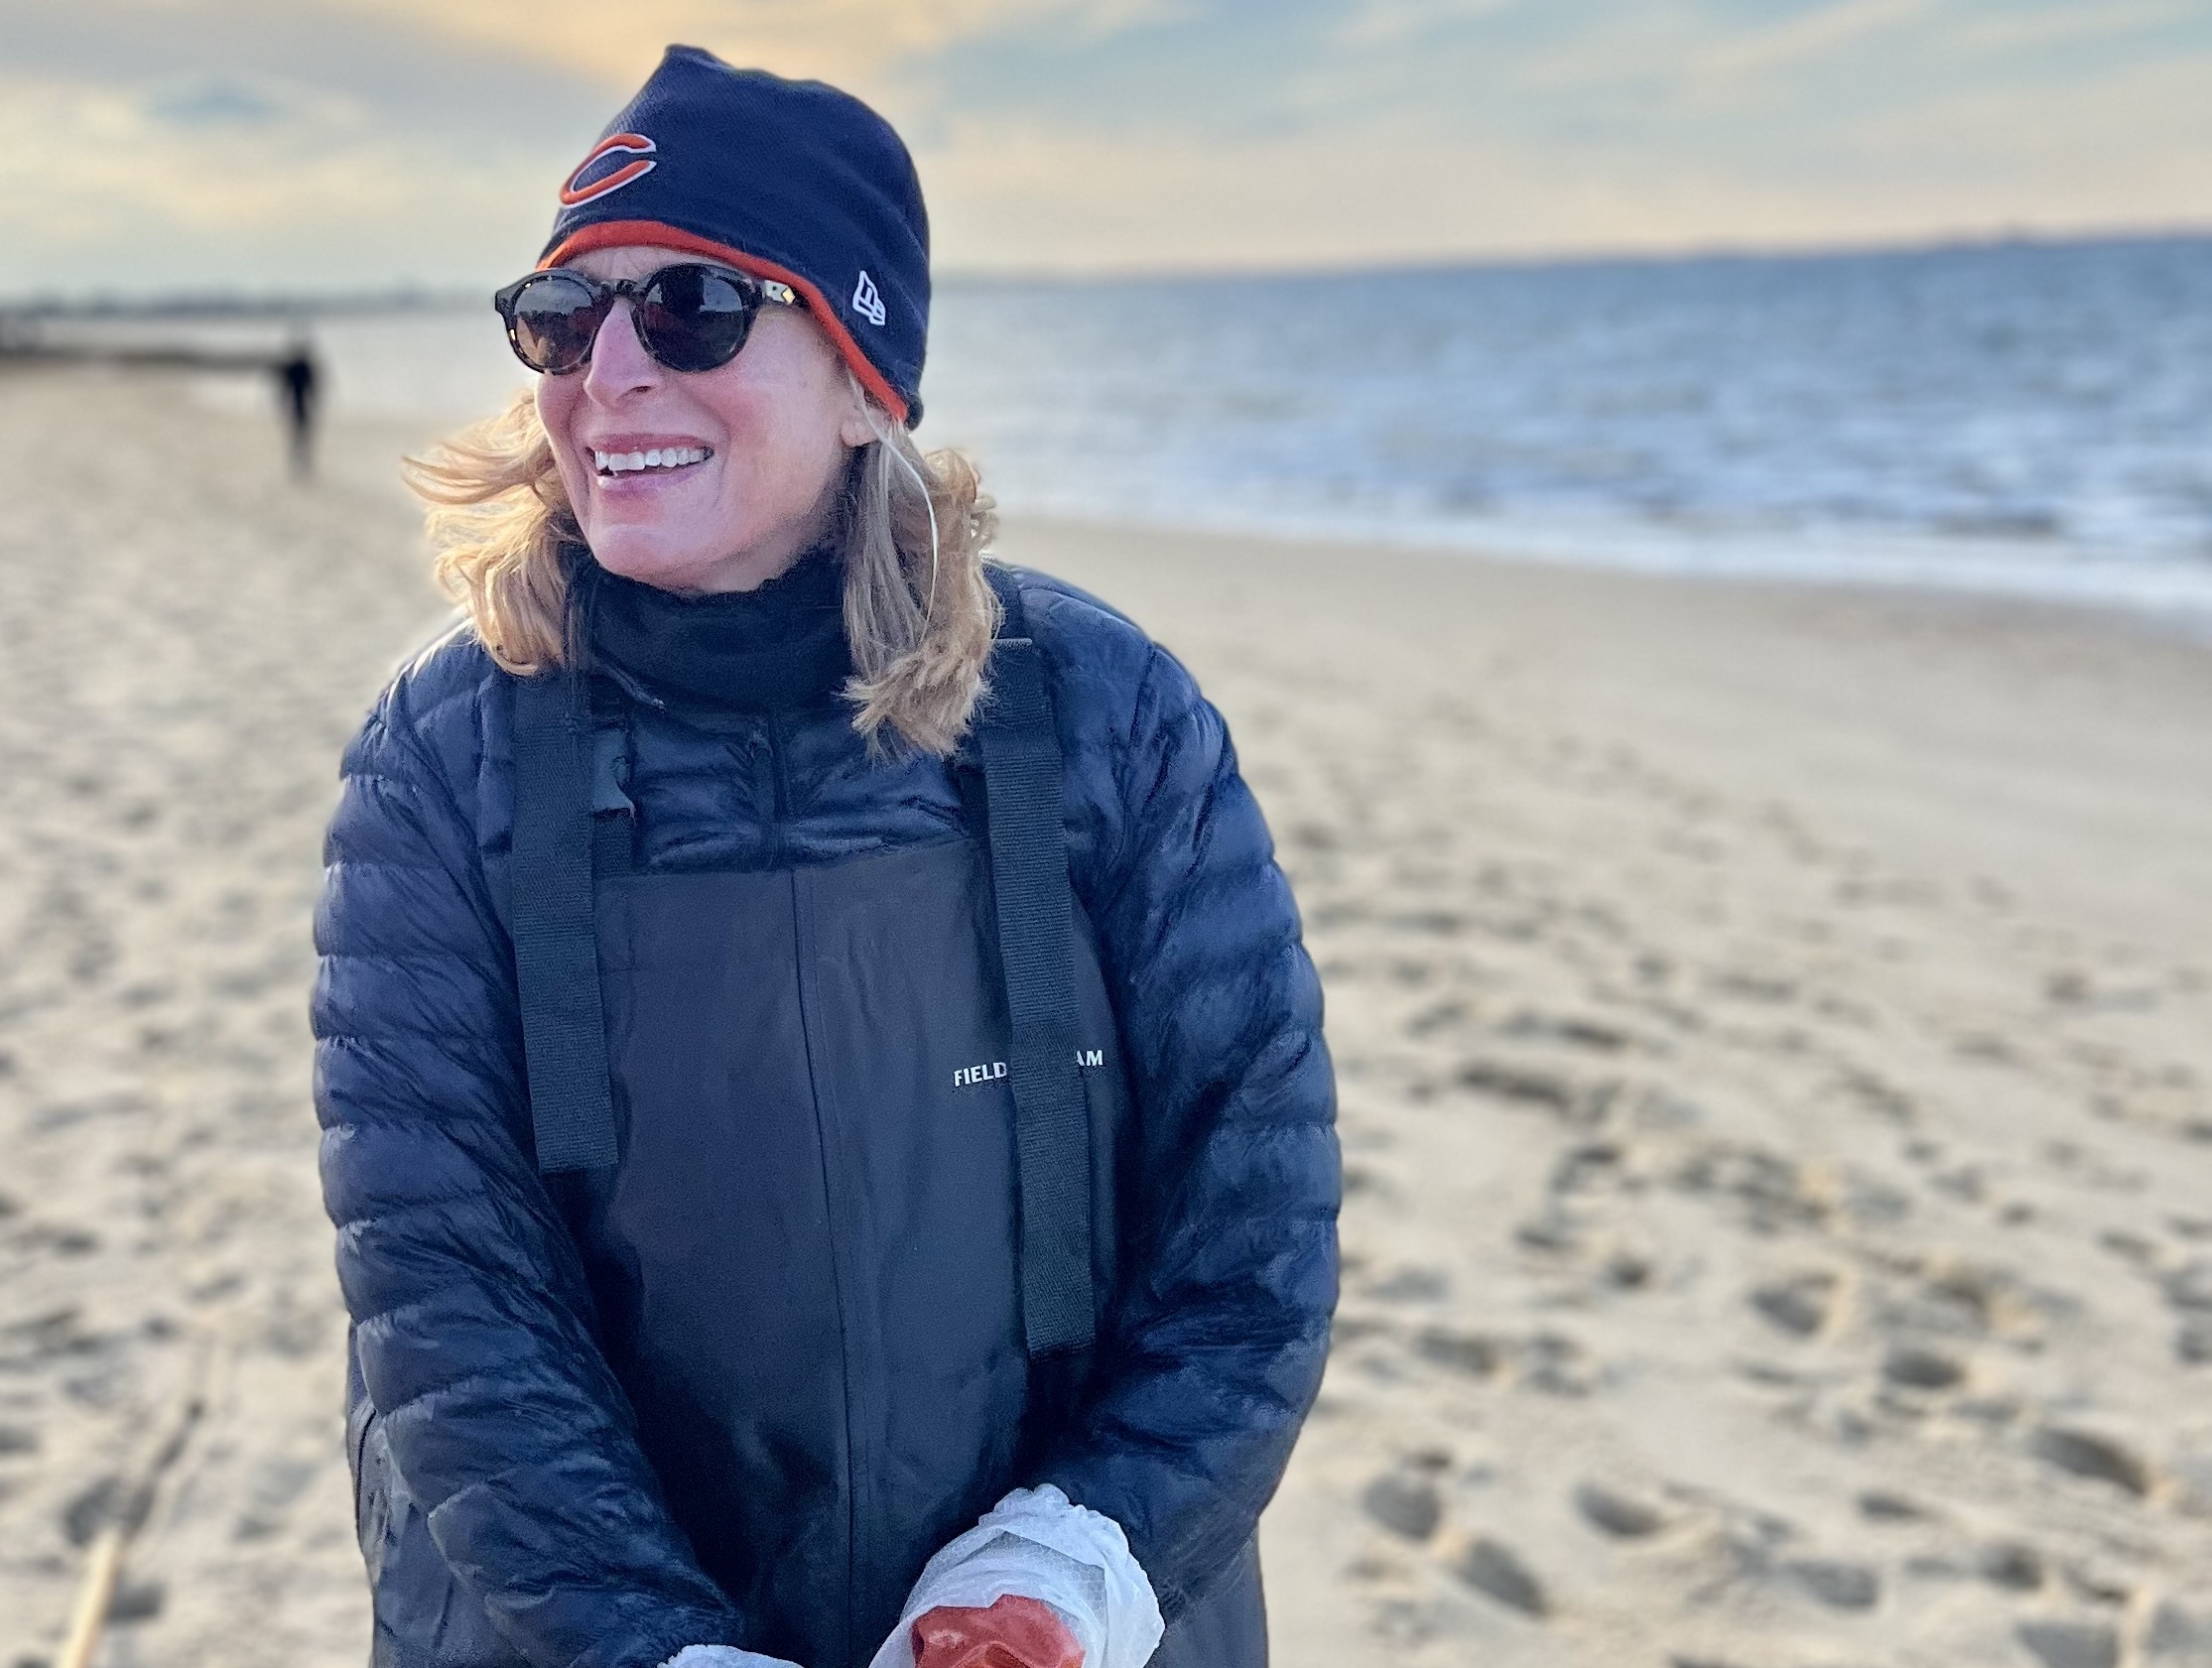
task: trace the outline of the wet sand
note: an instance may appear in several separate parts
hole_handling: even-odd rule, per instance
[[[1003,550],[1108,595],[1186,657],[1229,715],[1298,890],[1329,994],[1349,1170],[1346,1301],[1327,1388],[1263,1537],[1278,1662],[1551,1665],[2212,1664],[2212,650],[2114,620],[1932,598],[1660,581],[1384,552],[1017,523]],[[366,1651],[337,1405],[343,1328],[316,1185],[305,1008],[311,915],[337,752],[387,668],[439,618],[385,433],[342,432],[322,485],[288,484],[275,426],[209,413],[165,382],[45,372],[0,377],[0,1664],[52,1656],[102,1505],[196,1392],[205,1405],[133,1552],[105,1663],[337,1668]]]

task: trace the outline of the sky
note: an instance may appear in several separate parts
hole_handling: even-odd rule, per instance
[[[558,186],[671,41],[848,87],[886,113],[912,147],[926,185],[940,271],[1006,272],[1310,267],[1588,253],[1801,247],[2212,225],[2212,0],[0,0],[0,294],[489,287],[528,268],[550,224]]]

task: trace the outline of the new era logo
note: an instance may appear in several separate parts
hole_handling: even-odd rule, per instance
[[[877,326],[885,325],[887,317],[886,308],[870,276],[862,269],[851,299],[851,306],[858,315]]]

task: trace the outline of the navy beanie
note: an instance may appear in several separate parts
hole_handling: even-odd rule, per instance
[[[662,244],[795,288],[861,383],[901,422],[917,423],[930,295],[927,218],[912,159],[891,126],[855,97],[817,81],[786,79],[762,70],[735,68],[698,47],[670,46],[655,71],[562,188],[560,210],[540,265],[556,266],[587,250],[630,244]]]

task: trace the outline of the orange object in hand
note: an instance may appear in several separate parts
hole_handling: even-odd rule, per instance
[[[912,1624],[911,1632],[918,1668],[1083,1668],[1085,1652],[1055,1611],[1039,1601],[1009,1594],[983,1608],[943,1606],[927,1611]]]

